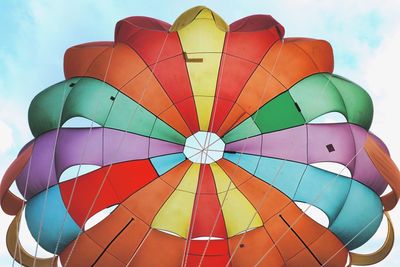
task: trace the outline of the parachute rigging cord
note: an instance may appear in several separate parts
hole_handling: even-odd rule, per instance
[[[65,80],[46,89],[34,98],[29,109],[29,123],[34,139],[24,147],[6,172],[0,186],[1,206],[6,213],[15,216],[7,232],[6,244],[14,263],[26,266],[71,266],[331,266],[360,265],[373,265],[383,260],[390,253],[394,243],[394,229],[389,213],[397,204],[400,193],[400,174],[384,143],[369,131],[373,115],[372,100],[364,89],[343,77],[333,74],[333,53],[329,42],[307,38],[284,38],[284,27],[269,15],[255,15],[243,18],[229,25],[217,14],[206,7],[198,6],[185,12],[172,24],[146,17],[129,17],[117,22],[114,42],[96,42],[71,47],[65,52],[64,65]],[[370,254],[359,254],[352,251],[371,239],[379,227],[384,216],[388,226],[386,240],[380,249]],[[33,256],[25,250],[20,241],[20,226],[23,214],[36,244]],[[317,208],[328,217],[329,225],[322,225],[308,215],[311,208]],[[89,127],[72,128],[65,125],[68,119],[82,117],[91,121]],[[316,121],[333,112],[343,115],[346,121],[335,123]],[[110,207],[116,207],[112,212],[89,228],[88,220]],[[335,163],[343,166],[339,172],[327,169],[316,163]],[[59,179],[71,167],[77,167],[76,175],[66,180]],[[23,199],[14,195],[8,190],[15,181]],[[39,246],[53,255],[49,258],[38,258]],[[86,164],[97,166],[95,171],[83,172]],[[382,195],[388,185],[393,189],[389,194]],[[306,207],[301,209],[294,202],[303,202]],[[342,174],[346,169],[350,171],[350,177]]]

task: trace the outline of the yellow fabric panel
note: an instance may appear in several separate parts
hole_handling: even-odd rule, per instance
[[[214,100],[214,98],[212,97],[205,97],[195,96],[194,98],[200,126],[200,130],[205,131],[207,131],[209,127],[210,118],[211,118]]]
[[[200,166],[200,164],[192,164],[175,191],[171,195],[161,208],[155,217],[150,227],[157,229],[175,233],[186,238],[190,227],[191,218],[195,197],[194,193],[197,188]]]
[[[205,16],[198,14],[202,11],[207,10],[212,13],[212,16],[214,20],[217,27],[222,31],[227,32],[229,31],[229,27],[225,21],[216,13],[206,7],[202,6],[197,6],[186,11],[178,17],[170,29],[171,32],[178,31],[190,24],[194,19],[200,15],[200,17],[201,17]],[[206,11],[205,13],[208,15]]]
[[[237,188],[234,184],[224,171],[218,164],[214,162],[215,163],[210,164],[211,169],[214,177],[214,181],[216,185],[216,189],[218,194],[225,192],[228,190],[231,190]]]
[[[227,230],[228,237],[234,236],[244,231],[258,227],[263,226],[262,220],[255,208],[247,199],[230,181],[230,179],[224,171],[216,164],[211,164],[211,166],[218,193],[219,191],[218,197],[221,204]],[[227,190],[229,185],[230,190],[226,192],[222,192]]]
[[[250,229],[263,226],[263,223],[261,218],[252,205],[243,195],[238,189],[229,190],[225,198],[226,193],[222,193],[218,194],[219,199],[221,204],[223,203],[222,209],[226,225],[228,237],[233,236]]]
[[[224,43],[225,33],[215,26],[215,22],[212,17],[212,14],[210,10],[204,9],[206,10],[201,11],[191,23],[185,27],[179,30],[178,33],[184,52],[189,53],[194,53],[205,52],[210,53],[217,52],[221,53],[223,48]]]
[[[200,59],[202,62],[186,62],[195,102],[200,124],[200,129],[204,131],[208,130],[215,94],[222,51],[224,46],[225,32],[220,30],[216,25],[211,11],[207,9],[202,9],[197,15],[188,25],[178,31],[178,33],[182,46],[187,58],[192,59]],[[209,96],[210,100],[198,97],[199,96]]]
[[[199,174],[200,170],[200,164],[193,163],[190,167],[186,173],[184,177],[176,189],[180,190],[195,193],[197,189],[198,183]]]

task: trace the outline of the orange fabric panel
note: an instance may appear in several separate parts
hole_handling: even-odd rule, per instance
[[[122,203],[128,210],[137,216],[146,223],[150,225],[153,219],[159,210],[169,197],[175,189],[191,164],[188,160],[179,165],[152,182],[145,187],[135,193]]]
[[[163,181],[159,179],[157,179],[145,187],[134,194],[122,203],[123,207],[124,206],[143,221],[150,225],[154,217],[162,206],[172,193],[174,189],[169,186]]]
[[[152,112],[153,114],[158,115],[172,105],[171,101],[158,82],[155,78],[153,74],[150,69],[145,69],[139,74],[125,85],[121,87],[119,87],[121,92],[122,92]]]
[[[113,46],[109,45],[105,46],[90,46],[90,45],[74,47],[68,50],[65,55],[65,70],[67,78],[82,76],[92,77],[106,82],[119,90],[143,106],[157,116],[168,109],[169,111],[163,115],[164,121],[188,137],[190,132],[181,115],[163,89],[152,72],[136,52],[127,45],[122,43],[117,43]]]
[[[167,183],[169,185],[174,188],[176,188],[178,186],[182,179],[185,174],[192,164],[193,163],[189,160],[185,160],[185,161],[181,163],[177,166],[168,172],[161,176],[160,175],[160,179],[161,179]]]
[[[8,190],[13,183],[18,175],[22,170],[25,166],[29,160],[31,156],[33,148],[33,144],[31,144],[16,158],[8,168],[5,173],[1,181],[0,186],[0,196],[1,206],[4,212],[10,215],[16,215],[21,209],[23,207],[24,201],[16,196]]]
[[[191,135],[188,127],[180,114],[164,90],[159,83],[150,69],[146,69],[139,74],[125,85],[119,88],[121,92],[122,92],[134,100],[157,116],[168,110],[163,116],[163,120],[186,136]]]
[[[327,72],[331,73],[333,70],[333,54],[332,49],[329,43],[325,41],[305,38],[285,38],[283,42],[279,41],[274,44],[260,64],[288,89],[301,80],[312,74],[320,72]]]
[[[254,72],[246,84],[238,98],[234,106],[223,123],[221,127],[218,131],[218,135],[222,136],[230,129],[237,125],[245,119],[255,112],[262,106],[276,96],[283,92],[287,90],[285,87],[268,72],[265,71],[262,67],[258,67]],[[240,109],[238,110],[244,109],[241,113],[236,110]],[[247,115],[243,117],[243,113],[247,113]]]
[[[113,46],[113,42],[95,42],[93,43],[89,43],[81,45],[70,47],[72,48],[67,49],[64,55],[64,74],[67,80],[73,77],[83,76],[87,71],[89,67],[96,58],[106,50]]]
[[[384,178],[389,184],[393,191],[381,197],[385,210],[386,211],[392,210],[398,202],[400,195],[400,174],[399,170],[391,158],[373,138],[370,134],[369,134],[365,143],[364,148],[374,165],[378,171]]]
[[[286,207],[280,214],[291,226],[292,224],[292,229],[301,236],[302,240],[308,245],[318,239],[327,229],[321,225],[313,220],[305,214],[303,212],[298,206],[292,203]]]
[[[229,239],[230,254],[232,258],[231,260],[232,266],[250,267],[255,265],[267,251],[271,250],[260,263],[258,266],[262,266],[279,267],[284,266],[283,260],[278,250],[274,245],[271,239],[263,227],[260,227],[241,235],[235,236]],[[242,241],[241,238],[245,235]],[[236,252],[234,253],[235,248]]]
[[[237,165],[223,158],[222,159],[217,162],[217,163],[224,171],[229,177],[237,188],[239,186],[243,183],[247,181],[254,176],[252,176],[252,175]]]
[[[304,247],[304,246],[298,237],[289,228],[281,218],[277,215],[265,223],[265,227],[267,231],[271,237],[276,246],[279,250],[285,262],[300,252]]]
[[[332,262],[326,266],[344,266],[346,261],[348,252],[336,236],[324,227],[305,215],[294,203],[290,203],[281,213],[274,216],[274,218],[267,222],[265,226],[288,265],[286,266],[319,266],[332,257]]]
[[[121,261],[126,265],[134,255],[135,252],[141,244],[147,233],[150,229],[145,223],[138,219],[136,219],[130,223],[118,237],[113,242],[109,247],[107,251]]]
[[[223,136],[237,125],[241,122],[245,120],[247,118],[251,116],[251,114],[246,113],[243,108],[236,103],[235,103],[232,108],[229,112],[223,123],[222,123],[220,128],[218,129],[217,133],[219,136]]]
[[[120,267],[124,267],[127,266],[123,263],[119,261],[114,257],[110,254],[106,252],[105,252],[93,266],[104,266]]]
[[[188,137],[193,134],[194,134],[189,128],[189,127],[184,120],[181,114],[177,109],[175,105],[172,105],[172,106],[165,110],[157,116],[161,119],[166,122],[170,125],[180,133],[186,137]]]
[[[218,135],[222,136],[231,129],[247,118],[272,99],[283,92],[289,89],[296,83],[310,75],[321,72],[327,72],[332,73],[333,69],[333,55],[332,48],[329,43],[323,40],[319,40],[304,38],[285,38],[284,42],[280,41],[275,42],[263,59],[260,64],[246,84],[236,102],[240,107],[234,106],[218,131]],[[242,113],[239,109],[243,109]]]
[[[96,225],[89,229],[85,232],[90,238],[98,244],[103,247],[107,247],[110,243],[110,241],[114,239],[125,226],[133,219],[135,219],[129,211],[123,206],[119,206],[108,216]]]
[[[348,252],[347,248],[344,246],[334,234],[327,230],[326,230],[323,235],[314,242],[309,246],[311,250],[315,252],[315,253],[323,264],[325,263],[327,267],[345,266],[347,260]]]
[[[109,47],[96,57],[91,59],[92,61],[86,70],[80,72],[76,72],[74,76],[83,76],[92,77],[108,83],[116,88],[120,88],[136,76],[147,67],[139,55],[128,46],[124,44],[116,44],[112,47]],[[90,51],[93,47],[84,47],[86,51],[82,51],[74,60],[78,62],[86,60],[86,53],[92,53]]]
[[[101,254],[104,249],[94,242],[90,237],[83,233],[76,239],[69,244],[60,254],[60,259],[63,266],[67,263],[67,266],[85,267],[92,265]]]
[[[314,267],[320,267],[321,265],[310,253],[307,249],[304,249],[304,250],[286,262],[285,266],[288,267],[297,267],[301,266]],[[345,265],[340,265],[340,266],[344,266]],[[335,267],[339,267],[339,265],[338,266]]]
[[[334,63],[333,50],[329,42],[322,40],[313,39],[307,38],[286,38],[285,42],[290,42],[296,45],[304,51],[310,58],[316,66],[320,72],[325,72],[332,73],[334,68]]]
[[[174,236],[161,232],[157,230],[152,230],[147,237],[143,242],[133,258],[131,262],[128,266],[136,266],[157,267],[161,266],[166,267],[173,267],[180,266],[182,262],[183,255],[185,244],[185,239]]]

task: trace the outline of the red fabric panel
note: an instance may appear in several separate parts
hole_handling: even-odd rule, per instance
[[[116,29],[115,41],[125,43],[135,50],[151,69],[157,79],[167,94],[175,105],[179,102],[184,100],[192,96],[192,91],[184,57],[178,34],[177,32],[168,32],[169,26],[157,20],[148,18],[138,17],[133,17],[118,22]],[[178,110],[182,115],[193,134],[199,130],[197,115],[194,101],[190,101],[185,104],[188,107],[183,107],[183,105],[179,105]],[[156,30],[148,28],[155,23]],[[147,27],[140,27],[137,25],[144,25]],[[157,26],[160,22],[162,26]]]
[[[69,208],[69,212],[79,226],[83,225],[86,219],[107,207],[120,203],[126,198],[156,178],[157,175],[149,160],[141,160],[121,163],[108,166],[67,181],[60,183],[60,190],[65,205],[68,206],[72,194],[72,200]],[[73,195],[72,192],[74,185],[76,179],[77,179]]]
[[[258,65],[270,48],[280,37],[275,28],[270,28],[265,30],[253,32],[229,32],[226,38],[223,56],[219,74],[215,101],[213,108],[213,121],[210,125],[210,131],[215,132],[218,130],[236,101],[246,84]]]
[[[249,60],[255,63],[259,63],[269,49],[276,41],[280,39],[279,33],[277,32],[276,28],[270,28],[268,29],[264,29],[261,31],[237,32],[229,32],[227,35],[224,50],[225,53]]]
[[[283,38],[284,34],[285,31],[283,26],[275,20],[272,16],[268,15],[263,15],[259,14],[261,15],[253,15],[246,17],[243,18],[234,22],[230,25],[230,31],[233,32],[259,31],[271,28],[276,28],[281,38]]]
[[[199,125],[197,113],[195,104],[193,96],[189,98],[176,104],[177,109],[180,113],[186,122],[190,129],[193,134],[199,131],[200,130]]]
[[[138,29],[131,26],[130,31],[124,32],[124,34],[118,34],[116,37],[116,42],[121,42],[125,43],[134,49],[142,58],[148,65],[156,64],[157,60],[161,61],[166,59],[183,53],[182,52],[177,32],[171,33],[163,31],[157,31],[142,29]]]
[[[227,255],[229,254],[228,249],[228,243],[226,239],[223,239],[219,240],[209,240],[211,241],[205,240],[192,240],[190,246],[190,254],[197,255],[202,255],[203,253],[206,255]],[[208,250],[204,251],[206,247],[206,245]],[[208,242],[208,247],[207,245],[207,241]]]
[[[225,239],[221,240],[212,240],[208,243],[208,247],[207,245],[207,240],[192,240],[190,245],[190,249],[189,253],[187,257],[187,266],[199,266],[201,260],[201,266],[225,266],[228,262],[230,257],[229,252],[228,241]],[[202,260],[202,259],[203,252],[205,254]],[[207,250],[204,252],[206,246],[207,246]]]
[[[186,66],[186,63],[183,56],[179,56],[173,57],[158,63],[153,70],[156,77],[167,94],[175,105],[189,127],[193,134],[200,130],[194,101],[189,77]],[[186,101],[183,105],[182,101]]]
[[[226,238],[227,237],[225,224],[222,212],[220,212],[221,208],[217,194],[211,169],[209,165],[201,165],[198,187],[195,200],[192,221],[190,230],[191,234],[190,238],[203,237],[207,237],[209,236]],[[213,229],[214,223],[216,228]]]

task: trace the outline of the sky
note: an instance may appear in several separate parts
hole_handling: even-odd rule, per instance
[[[171,23],[183,12],[189,8],[198,5],[205,5],[217,12],[229,23],[252,14],[270,14],[285,27],[286,36],[302,36],[327,40],[333,45],[335,58],[335,73],[348,78],[357,83],[367,90],[373,99],[375,112],[371,131],[384,140],[388,147],[395,162],[400,163],[400,142],[397,138],[400,134],[398,103],[399,91],[398,74],[400,55],[400,0],[385,1],[373,0],[278,0],[274,1],[264,0],[245,1],[241,0],[199,1],[158,0],[134,1],[79,1],[75,0],[63,1],[40,0],[32,1],[17,0],[0,2],[0,178],[15,157],[22,146],[32,138],[27,121],[27,110],[33,97],[48,86],[63,80],[63,54],[67,48],[77,44],[93,41],[112,40],[116,22],[126,17],[135,15],[154,17]],[[5,232],[12,218],[0,212],[0,267],[11,266],[12,261],[5,247]],[[400,240],[397,240],[392,254],[376,266],[400,266]],[[385,237],[384,226],[367,245],[360,251],[367,252],[379,247]],[[396,230],[400,231],[400,207],[391,212]]]

